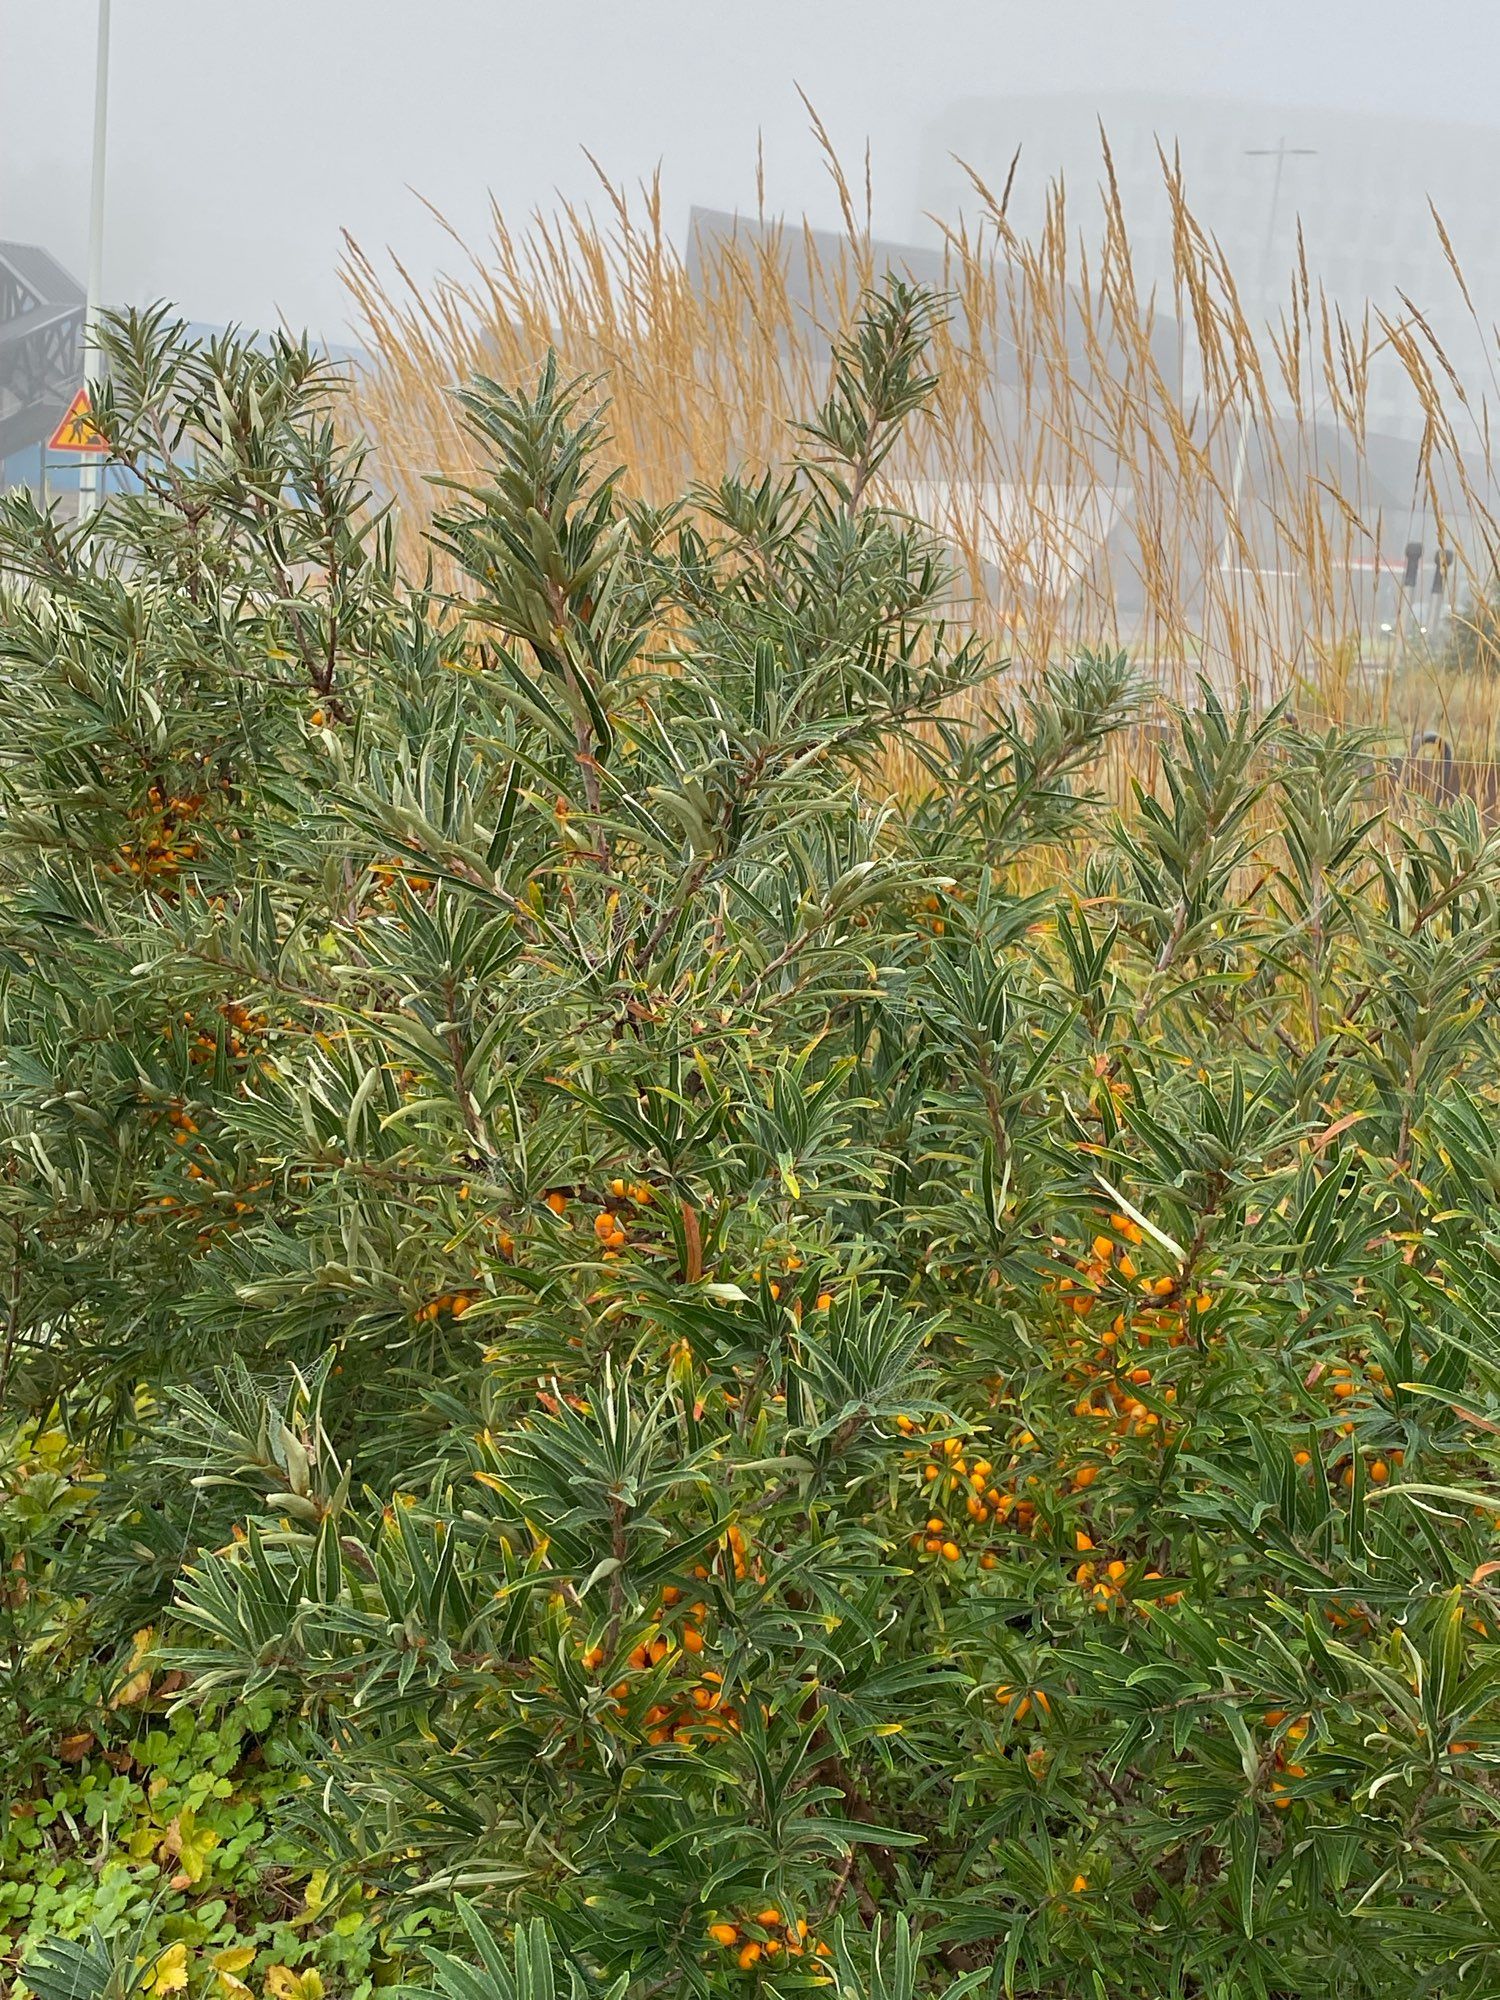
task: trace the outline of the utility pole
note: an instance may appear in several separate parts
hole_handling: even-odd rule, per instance
[[[1316,156],[1316,149],[1289,147],[1283,136],[1275,148],[1246,149],[1244,156],[1250,158],[1274,158],[1275,164],[1265,236],[1258,273],[1258,297],[1264,301],[1269,283],[1286,159]],[[1248,394],[1241,418],[1232,478],[1231,503],[1220,555],[1219,568],[1222,573],[1228,570],[1231,547],[1237,527],[1249,448],[1250,414]]]
[[[106,132],[107,128],[110,0],[98,0],[93,142],[85,312],[83,334],[83,376],[91,400],[102,378],[102,358],[98,338],[102,291]],[[79,519],[84,520],[97,509],[101,497],[102,469],[98,457],[91,455],[84,459],[79,477]]]

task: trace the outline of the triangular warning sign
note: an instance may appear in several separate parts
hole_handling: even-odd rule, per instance
[[[78,389],[66,412],[48,442],[47,449],[60,452],[106,454],[109,446],[93,422],[87,386]]]

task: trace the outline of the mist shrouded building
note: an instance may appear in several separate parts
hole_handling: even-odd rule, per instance
[[[1100,130],[1107,136],[1138,277],[1157,285],[1171,311],[1172,227],[1159,150],[1180,160],[1187,202],[1203,229],[1223,246],[1248,315],[1256,324],[1279,318],[1288,298],[1300,220],[1311,280],[1356,319],[1369,300],[1395,318],[1402,313],[1402,292],[1425,314],[1469,392],[1494,398],[1497,361],[1494,324],[1500,313],[1500,234],[1494,223],[1494,189],[1500,182],[1500,130],[1312,108],[1122,92],[1113,96],[970,97],[955,101],[929,128],[924,147],[916,233],[931,241],[934,223],[978,206],[964,161],[998,191],[1020,148],[1008,217],[1023,237],[1039,227],[1049,182],[1063,176],[1072,226],[1096,241],[1104,169]],[[1400,363],[1387,352],[1371,363],[1366,415],[1371,428],[1398,437],[1420,437],[1422,413]],[[1433,207],[1447,230],[1476,311],[1471,317],[1440,240]],[[1273,219],[1276,147],[1287,147]]]
[[[970,336],[977,422],[959,438],[947,431],[933,459],[898,453],[882,483],[962,551],[967,582],[1027,636],[1070,618],[1080,638],[1108,629],[1152,643],[1163,627],[1190,675],[1182,634],[1206,629],[1226,603],[1255,596],[1262,639],[1274,621],[1285,658],[1298,658],[1314,632],[1331,641],[1358,634],[1366,646],[1402,618],[1411,629],[1439,611],[1428,582],[1438,544],[1472,551],[1471,569],[1485,562],[1450,466],[1439,456],[1428,474],[1441,493],[1442,521],[1431,516],[1412,431],[1376,421],[1400,406],[1368,397],[1364,424],[1350,428],[1317,396],[1297,419],[1285,413],[1246,424],[1238,404],[1218,414],[1194,385],[1190,334],[1171,317],[1169,285],[1136,331],[1083,300],[1072,275],[1061,287],[1043,277],[1041,306],[993,235],[976,255],[998,307]],[[689,224],[688,281],[709,287],[726,244],[751,264],[767,255],[781,268],[786,348],[814,358],[810,390],[820,394],[826,378],[816,361],[830,326],[829,274],[849,271],[848,237],[696,208]],[[948,291],[963,275],[931,240],[926,244],[864,243],[863,267]],[[1144,264],[1158,253],[1170,276],[1171,246],[1164,199],[1157,244],[1144,231],[1137,246]],[[1160,185],[1154,150],[1140,161],[1139,199]],[[1011,215],[1021,235],[1035,227],[1022,188]],[[1402,585],[1409,547],[1419,544],[1420,584]],[[949,218],[961,204],[955,187],[944,205]]]
[[[0,490],[13,478],[39,476],[41,451],[82,380],[83,288],[45,249],[29,244],[0,241]]]

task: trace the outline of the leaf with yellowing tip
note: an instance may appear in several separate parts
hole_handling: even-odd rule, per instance
[[[1182,1246],[1150,1220],[1145,1214],[1109,1183],[1104,1176],[1096,1171],[1095,1178],[1097,1183],[1121,1211],[1145,1231],[1174,1258],[1180,1268],[1184,1264],[1186,1254]]]

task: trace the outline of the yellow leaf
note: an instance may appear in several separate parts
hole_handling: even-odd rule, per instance
[[[152,1687],[152,1672],[147,1668],[134,1673],[120,1686],[111,1699],[110,1705],[112,1709],[135,1706],[144,1701]]]
[[[186,1988],[188,1981],[187,1948],[185,1943],[179,1942],[167,1947],[157,1958],[147,1983],[149,1991],[158,1995],[179,1991]]]
[[[321,1977],[315,1969],[309,1967],[300,1974],[285,1965],[274,1965],[268,1969],[265,1978],[265,1992],[270,2000],[322,2000],[323,1988]]]
[[[256,1955],[256,1948],[252,1946],[238,1946],[215,1953],[211,1962],[217,1970],[233,1975],[242,1973],[252,1964]]]

